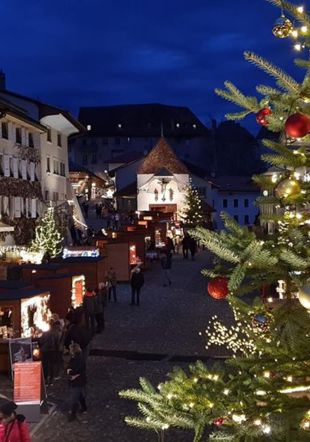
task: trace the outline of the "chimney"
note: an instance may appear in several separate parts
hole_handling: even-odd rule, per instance
[[[0,71],[0,88],[1,90],[5,90],[6,88],[6,77],[5,73],[1,70]]]

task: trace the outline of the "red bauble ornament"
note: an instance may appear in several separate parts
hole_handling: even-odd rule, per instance
[[[224,277],[216,277],[208,283],[208,293],[215,299],[224,299],[228,294],[228,278]]]
[[[267,116],[272,114],[272,110],[268,107],[262,109],[257,113],[256,114],[256,119],[257,123],[263,126],[267,126],[269,124],[267,118],[266,118]]]
[[[309,117],[303,114],[299,113],[294,113],[296,114],[292,114],[286,121],[285,124],[285,131],[287,136],[293,138],[301,138],[308,134],[310,130],[310,121]]]
[[[216,419],[213,421],[213,424],[219,427],[219,426],[223,425],[224,421],[224,418],[221,417]]]

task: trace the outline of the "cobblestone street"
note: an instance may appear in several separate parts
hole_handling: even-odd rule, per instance
[[[58,381],[48,392],[49,401],[56,404],[55,411],[36,428],[33,438],[34,442],[74,441],[107,442],[145,442],[158,440],[156,433],[141,431],[128,427],[124,422],[124,416],[137,413],[135,403],[118,398],[119,390],[138,386],[138,380],[140,376],[148,377],[155,385],[176,365],[187,367],[188,363],[200,357],[206,360],[208,355],[204,348],[204,339],[197,333],[204,329],[211,315],[218,314],[229,319],[230,314],[226,303],[214,301],[206,293],[206,282],[200,273],[201,268],[207,265],[208,257],[207,252],[199,252],[196,261],[185,261],[179,256],[174,257],[172,273],[174,282],[170,288],[162,286],[161,271],[159,263],[153,263],[150,270],[145,273],[145,283],[141,297],[140,307],[130,305],[130,290],[128,285],[119,285],[118,290],[118,302],[108,304],[106,311],[106,330],[93,340],[92,353],[88,361],[88,399],[89,411],[75,422],[69,424],[65,415],[67,383],[65,379]],[[170,431],[164,436],[167,442],[185,442],[193,440],[191,435],[180,431]]]

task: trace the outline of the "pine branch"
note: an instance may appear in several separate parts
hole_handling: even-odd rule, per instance
[[[283,250],[280,255],[281,259],[286,263],[290,265],[293,269],[298,270],[303,270],[308,268],[310,264],[308,260],[299,256],[292,251],[290,250]]]
[[[288,75],[282,70],[268,61],[252,52],[246,51],[244,54],[245,59],[255,65],[259,68],[275,78],[277,80],[277,84],[282,88],[287,91],[294,94],[298,94],[300,90],[300,86],[293,78]]]
[[[225,81],[224,85],[228,90],[215,89],[216,94],[229,101],[245,109],[249,112],[257,112],[259,109],[259,103],[255,97],[247,97],[237,88],[229,81]]]
[[[227,120],[238,121],[243,119],[252,112],[248,111],[240,111],[242,112],[232,113],[225,114],[225,116]]]
[[[282,95],[282,92],[277,89],[273,88],[269,86],[264,85],[260,85],[256,87],[257,92],[263,95],[271,97],[278,97]]]

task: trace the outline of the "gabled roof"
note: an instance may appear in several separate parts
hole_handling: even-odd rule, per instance
[[[241,176],[223,176],[219,177],[212,178],[212,183],[213,187],[219,188],[219,191],[230,192],[234,191],[235,192],[255,192],[255,193],[259,192],[259,188],[254,182],[251,177]]]
[[[6,89],[0,89],[0,95],[8,97],[16,98],[33,103],[38,106],[39,116],[40,120],[45,117],[50,115],[54,115],[61,114],[80,132],[84,132],[85,128],[78,120],[71,115],[69,111],[64,110],[58,107],[47,104],[40,101],[36,99],[31,98],[18,93],[13,92]]]
[[[168,143],[165,138],[161,137],[158,142],[148,154],[145,158],[140,167],[137,174],[152,174],[154,175],[158,173],[164,168],[172,174],[189,174],[187,167],[178,158],[172,148]]]
[[[79,113],[79,119],[84,126],[90,125],[91,129],[84,135],[88,137],[95,136],[113,136],[158,137],[162,133],[168,137],[187,137],[204,136],[208,135],[209,131],[199,119],[194,114],[189,108],[181,106],[174,106],[155,103],[137,104],[91,107],[81,107]]]

